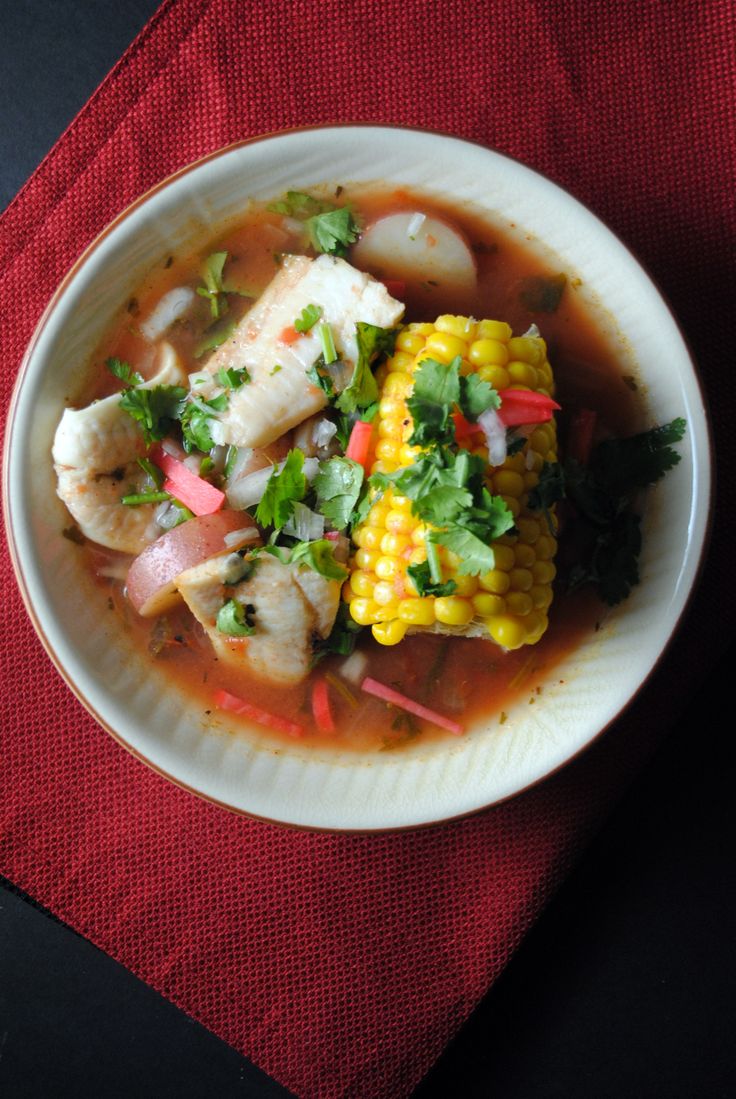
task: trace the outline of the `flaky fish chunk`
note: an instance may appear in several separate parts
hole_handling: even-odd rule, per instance
[[[393,328],[403,316],[404,305],[392,297],[383,284],[356,269],[343,259],[323,254],[314,260],[304,256],[284,256],[278,273],[250,311],[242,319],[232,336],[218,348],[206,364],[204,381],[201,374],[192,376],[192,389],[207,401],[224,392],[216,376],[221,369],[247,369],[251,382],[229,392],[228,406],[211,421],[212,436],[217,443],[261,448],[324,407],[328,401],[324,391],[310,381],[307,372],[323,352],[317,325],[289,343],[282,336],[290,331],[306,306],[315,305],[321,308],[320,322],[329,324],[339,357],[347,365],[346,375],[349,380],[358,357],[356,322],[364,322],[385,328]]]
[[[52,448],[52,455],[57,476],[57,492],[85,537],[105,547],[125,553],[138,554],[162,532],[153,519],[158,505],[148,503],[135,508],[121,504],[121,497],[133,486],[140,485],[145,475],[135,460],[145,454],[146,444],[137,424],[120,405],[120,394],[113,394],[81,409],[66,409],[57,428]],[[141,388],[152,388],[159,385],[187,385],[187,377],[173,348],[165,342],[161,347],[154,365],[156,372]]]
[[[181,574],[176,583],[181,595],[208,635],[219,659],[229,664],[248,669],[260,680],[285,686],[296,684],[306,677],[310,670],[313,636],[327,637],[332,629],[339,604],[340,581],[329,580],[307,567],[282,563],[270,554],[264,553],[239,565],[236,556],[213,558]],[[246,607],[254,624],[254,632],[248,637],[230,637],[217,630],[216,619],[223,605],[232,597]],[[250,568],[251,572],[242,579],[238,579],[238,570]]]

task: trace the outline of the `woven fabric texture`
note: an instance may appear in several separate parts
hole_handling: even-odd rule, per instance
[[[300,834],[233,816],[174,788],[121,750],[72,697],[41,649],[21,604],[6,551],[2,558],[2,716],[0,754],[0,872],[305,1099],[396,1098],[409,1093],[500,971],[595,829],[663,736],[734,632],[723,598],[733,523],[733,481],[723,476],[710,559],[688,618],[667,658],[626,717],[569,768],[514,801],[465,821],[415,833],[367,837]],[[177,168],[229,142],[295,125],[364,120],[426,127],[485,142],[544,172],[592,207],[644,260],[672,302],[711,391],[717,451],[723,468],[734,468],[732,326],[736,234],[734,153],[736,149],[734,5],[723,1],[503,0],[292,0],[173,0],[164,4],[0,220],[0,391],[6,408],[24,348],[57,282],[92,238],[134,198]]]

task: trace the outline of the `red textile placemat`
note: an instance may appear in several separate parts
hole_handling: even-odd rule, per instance
[[[119,748],[78,705],[47,660],[27,621],[5,551],[2,558],[2,683],[23,683],[23,691],[3,690],[0,754],[0,872],[303,1098],[401,1097],[411,1090],[498,974],[577,855],[734,634],[724,593],[733,535],[733,479],[724,477],[711,557],[691,612],[666,660],[625,718],[573,765],[520,798],[471,819],[420,832],[367,837],[300,834],[230,815],[166,783]],[[735,11],[729,2],[469,0],[277,0],[255,5],[226,0],[170,0],[157,14],[0,220],[0,384],[4,409],[26,343],[50,295],[70,264],[103,226],[141,192],[187,162],[231,141],[299,124],[365,121],[425,126],[485,142],[545,172],[590,205],[641,255],[672,301],[712,390],[717,450],[725,468],[734,469],[732,338],[736,121]]]

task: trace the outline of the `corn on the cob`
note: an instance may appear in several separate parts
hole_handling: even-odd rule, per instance
[[[445,546],[437,546],[445,578],[455,580],[455,592],[446,596],[419,596],[406,567],[426,561],[427,525],[412,513],[412,502],[389,488],[373,505],[366,519],[354,529],[353,538],[356,548],[343,594],[355,622],[371,626],[374,637],[384,645],[396,644],[410,631],[421,629],[488,637],[507,650],[537,642],[546,630],[555,568],[556,542],[543,515],[528,508],[528,493],[536,486],[544,462],[556,462],[556,432],[554,420],[534,428],[522,448],[496,468],[487,467],[485,482],[492,495],[501,496],[514,516],[515,528],[492,543],[495,567],[480,577],[459,573],[460,560]],[[380,393],[375,461],[370,472],[390,473],[413,462],[421,450],[408,444],[414,425],[405,401],[412,392],[414,372],[426,357],[447,364],[461,355],[460,374],[476,373],[503,395],[504,390],[521,388],[552,396],[554,385],[544,340],[533,336],[514,337],[505,322],[444,315],[433,324],[410,324],[398,334],[394,355],[377,371]],[[475,452],[488,462],[488,450],[471,442]]]

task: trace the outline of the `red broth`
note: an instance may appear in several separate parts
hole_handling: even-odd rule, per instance
[[[463,231],[478,259],[478,292],[469,300],[409,280],[406,289],[406,321],[431,320],[444,311],[507,320],[518,336],[535,322],[545,338],[563,412],[559,419],[563,448],[566,423],[577,408],[595,408],[603,432],[629,435],[643,426],[641,404],[624,350],[603,310],[590,306],[578,281],[513,227],[493,225],[468,213],[399,191],[365,190],[340,194],[363,219],[415,206],[450,220]],[[87,545],[90,566],[125,628],[154,655],[158,666],[200,707],[204,716],[212,713],[214,693],[219,687],[303,725],[305,743],[362,750],[395,749],[421,738],[451,735],[363,693],[339,675],[345,657],[331,656],[320,662],[308,681],[291,688],[269,686],[217,660],[202,629],[184,608],[157,622],[139,618],[126,601],[123,582],[98,575],[115,555]],[[553,680],[557,664],[596,629],[604,610],[590,590],[573,594],[557,591],[550,612],[550,626],[539,643],[507,654],[489,641],[428,635],[407,636],[398,646],[380,647],[364,629],[358,645],[368,658],[367,674],[468,727],[484,719],[503,725],[506,709],[520,697],[532,705],[544,705],[544,684]],[[281,253],[299,250],[280,216],[262,207],[252,207],[238,223],[230,224],[191,255],[166,255],[121,312],[93,358],[89,381],[80,404],[118,388],[103,363],[111,355],[129,361],[134,368],[151,347],[136,330],[139,319],[148,315],[162,295],[174,286],[201,286],[200,267],[213,251],[228,251],[228,286],[236,285],[243,295],[229,293],[230,317],[237,320],[272,279]],[[166,334],[191,372],[207,359],[195,360],[194,351],[211,319],[207,301],[201,299],[183,322],[178,322]],[[311,713],[313,676],[326,676],[337,729],[333,734],[317,733]],[[551,312],[543,293],[546,286],[562,285],[561,275],[566,277],[559,303]]]

